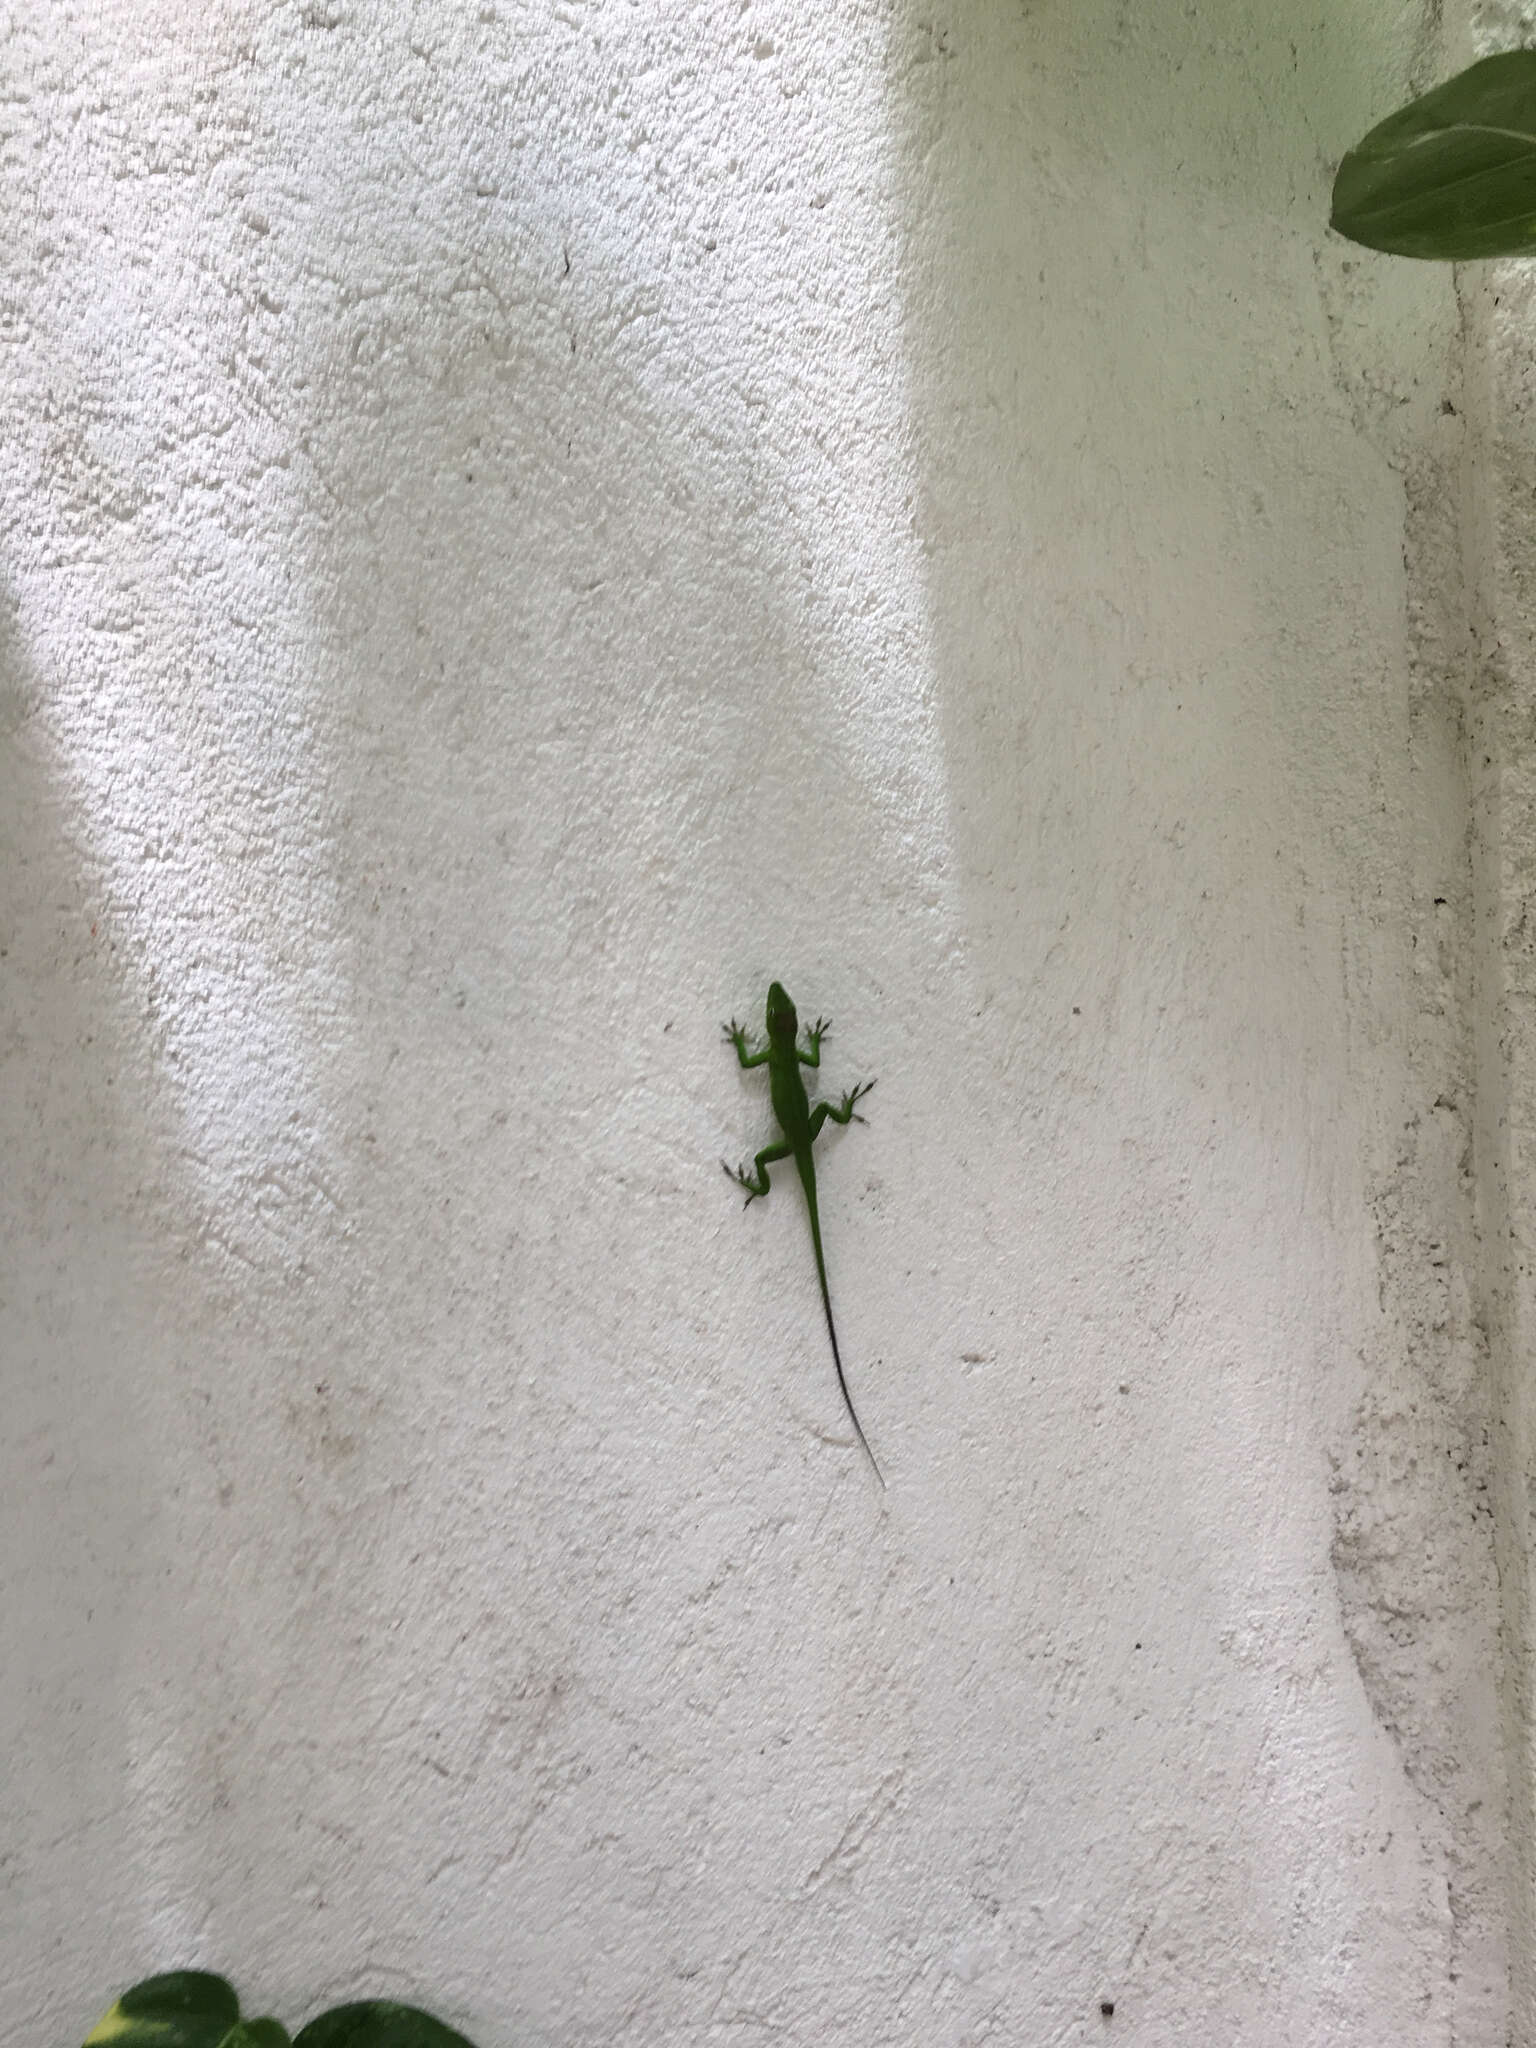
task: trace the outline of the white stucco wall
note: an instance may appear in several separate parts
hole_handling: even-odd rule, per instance
[[[1522,1697],[1498,1650],[1496,1425],[1477,1128],[1497,1054],[1476,958],[1504,900],[1467,742],[1467,417],[1451,278],[1331,243],[1322,228],[1337,155],[1438,56],[1413,4],[900,3],[21,0],[5,13],[4,533],[0,780],[0,1345],[5,1400],[0,1959],[14,2041],[58,2048],[137,1975],[201,1962],[288,2020],[367,1989],[431,2003],[486,2047],[555,2043],[1500,2044],[1511,2005],[1504,1932],[1520,1882],[1505,1789]],[[767,1093],[718,1040],[776,976],[835,1023],[826,1088],[878,1074],[868,1125],[821,1148],[823,1217],[850,1379],[891,1486],[880,1495],[841,1415],[794,1188],[743,1215],[718,1169],[767,1139]]]

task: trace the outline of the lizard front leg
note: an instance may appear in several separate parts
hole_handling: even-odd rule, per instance
[[[800,1062],[814,1069],[819,1067],[820,1047],[823,1039],[831,1033],[831,1020],[818,1017],[814,1025],[808,1028],[807,1033],[808,1045],[806,1049],[797,1049],[797,1056]]]
[[[728,1177],[747,1190],[746,1207],[754,1199],[768,1195],[770,1186],[767,1165],[791,1156],[792,1148],[786,1141],[763,1149],[754,1157],[754,1175],[749,1175],[744,1166],[733,1169],[723,1159],[721,1163]]]
[[[857,1113],[854,1105],[872,1089],[876,1082],[872,1081],[860,1084],[845,1093],[840,1106],[834,1106],[828,1102],[819,1102],[810,1113],[810,1136],[813,1142],[827,1119],[845,1127],[851,1121],[866,1122],[865,1118]]]
[[[748,1069],[764,1064],[771,1057],[768,1046],[755,1053],[748,1053],[745,1029],[733,1017],[730,1022],[722,1026],[722,1033],[725,1040],[734,1046],[741,1068]]]

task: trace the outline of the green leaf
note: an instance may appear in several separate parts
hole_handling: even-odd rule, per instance
[[[1343,159],[1334,184],[1331,224],[1341,235],[1373,249],[1425,259],[1463,260],[1536,253],[1536,50],[1521,50],[1486,58],[1380,122]]]
[[[225,1979],[203,1972],[173,1972],[145,1980],[125,1992],[88,2037],[84,2048],[290,2048],[287,2033],[274,2019],[240,2022],[237,1996]]]
[[[292,2048],[474,2048],[466,2038],[419,2009],[386,2001],[365,2001],[332,2009],[309,2022],[297,2036]]]

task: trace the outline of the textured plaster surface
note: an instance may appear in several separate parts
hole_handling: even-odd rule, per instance
[[[1530,904],[1536,879],[1536,732],[1529,681],[1536,649],[1536,527],[1530,511],[1532,461],[1536,454],[1536,384],[1531,343],[1536,297],[1523,265],[1469,266],[1459,291],[1467,344],[1467,442],[1463,491],[1465,590],[1464,700],[1471,801],[1477,983],[1474,1006],[1478,1114],[1474,1150],[1478,1161],[1479,1285],[1490,1366],[1494,1498],[1503,1654],[1503,1730],[1509,1788],[1505,1823],[1511,1992],[1510,2041],[1520,2048],[1536,2043],[1536,1803],[1533,1799],[1532,1553],[1536,1422],[1529,1385],[1536,1316],[1532,1278],[1536,1239],[1536,964]],[[1469,46],[1479,52],[1531,43],[1536,20],[1526,0],[1486,0],[1468,9]]]
[[[1487,1247],[1529,1164],[1497,1170],[1509,1069],[1483,975],[1510,904],[1475,727],[1478,605],[1462,529],[1491,400],[1463,393],[1450,277],[1349,252],[1322,230],[1337,155],[1439,57],[1415,6],[1091,0],[875,5],[27,0],[0,10],[3,212],[0,735],[0,1587],[0,1961],[11,2041],[58,2048],[129,1979],[181,1961],[227,1968],[257,2005],[293,2017],[369,1988],[431,2002],[488,2048],[514,2043],[1500,2044],[1509,2007],[1503,1928],[1523,1910],[1504,1768],[1525,1723],[1499,1639],[1519,1617],[1509,1425],[1522,1297]],[[823,1214],[850,1377],[891,1487],[878,1495],[840,1411],[793,1189],[743,1215],[718,1171],[767,1135],[765,1093],[718,1041],[775,975],[835,1020],[826,1087],[878,1074],[868,1125],[823,1147]]]

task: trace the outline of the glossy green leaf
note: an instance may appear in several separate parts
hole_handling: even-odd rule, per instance
[[[204,1972],[174,1972],[144,1980],[123,1994],[88,2037],[84,2048],[289,2048],[287,2033],[274,2019],[240,2022],[237,1996],[225,1979]]]
[[[1461,260],[1536,253],[1536,50],[1522,50],[1486,58],[1385,119],[1344,157],[1335,180],[1331,224],[1340,234],[1373,249],[1425,259]]]
[[[386,2001],[366,2001],[332,2009],[309,2022],[297,2036],[293,2048],[474,2048],[464,2037],[418,2009]]]

